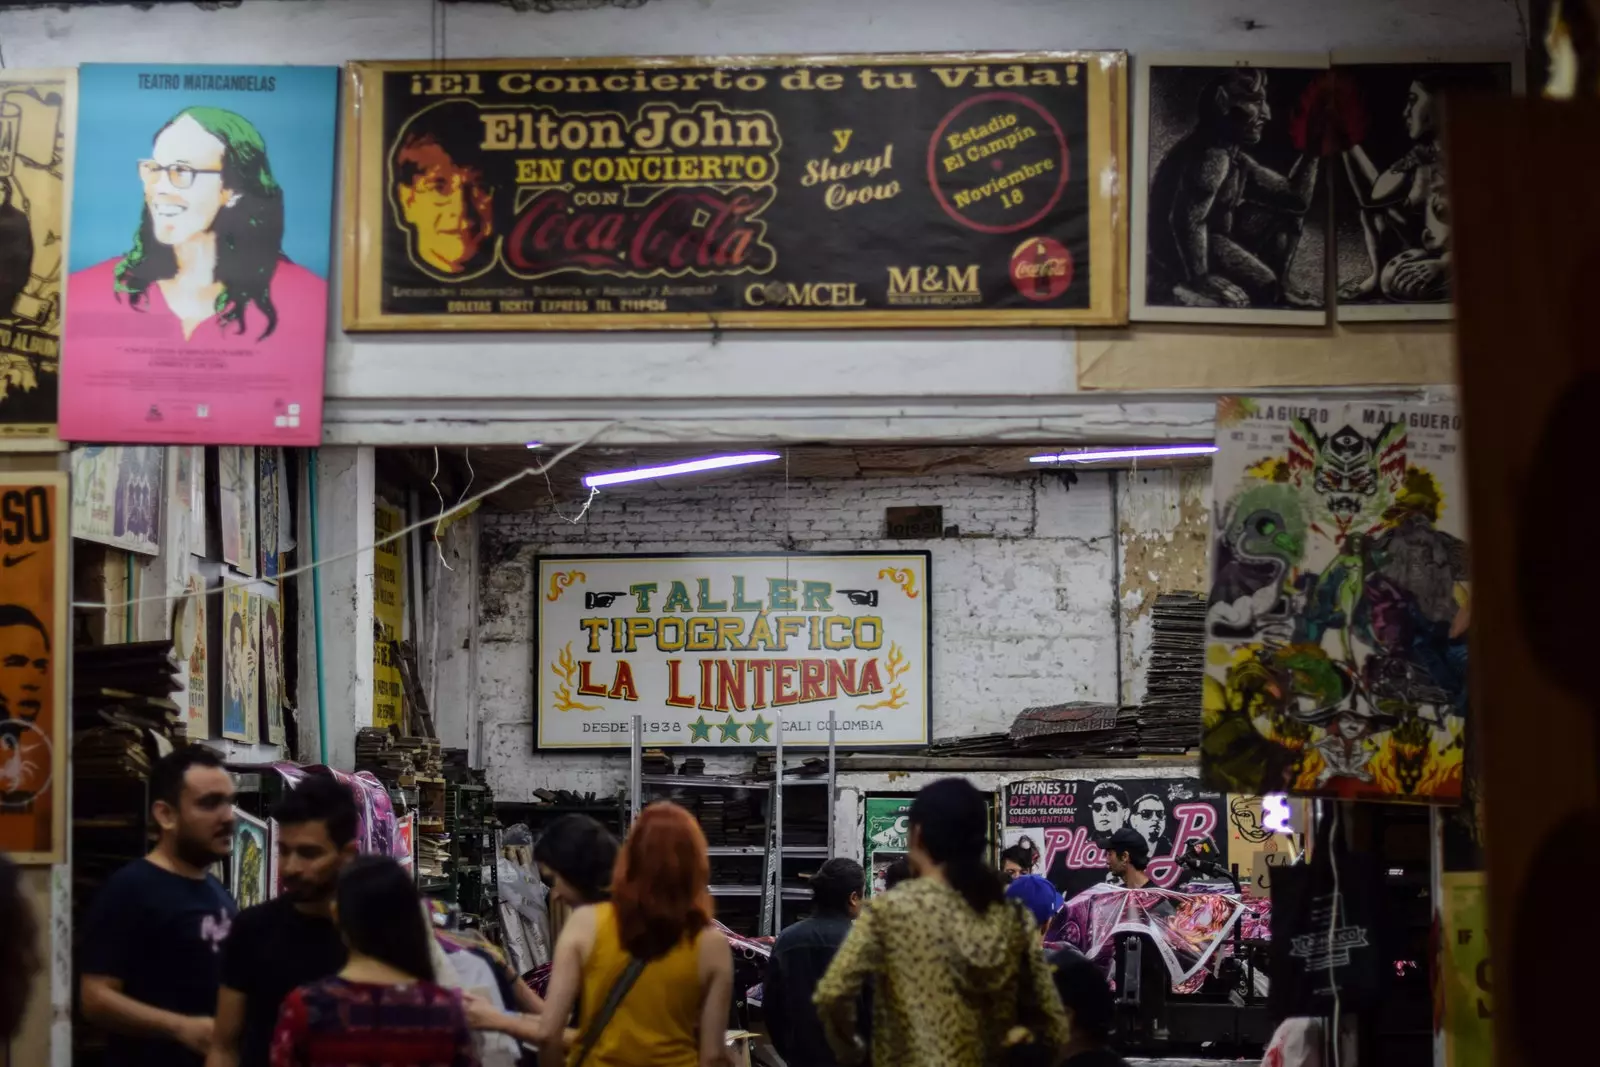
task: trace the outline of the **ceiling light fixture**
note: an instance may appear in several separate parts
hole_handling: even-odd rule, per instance
[[[631,469],[585,476],[582,483],[589,488],[598,488],[631,482],[773,461],[782,458],[778,453],[744,453],[709,457],[665,465]]]
[[[1219,451],[1216,445],[1187,445],[1134,447],[1121,449],[1097,450],[1031,456],[1028,462],[1039,464],[1064,462],[1079,463],[1118,460],[1207,455]]]
[[[530,450],[542,447],[542,442],[538,441],[531,441],[526,443],[526,448]]]

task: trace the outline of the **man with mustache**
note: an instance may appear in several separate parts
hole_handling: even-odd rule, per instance
[[[233,900],[207,868],[231,854],[234,829],[234,785],[219,756],[203,746],[193,744],[158,759],[150,775],[151,812],[160,831],[156,846],[146,857],[126,865],[106,882],[94,899],[84,930],[80,1000],[86,1020],[114,1034],[103,1060],[107,1067],[200,1067],[211,1044],[222,948],[237,909]]]
[[[336,974],[346,963],[346,950],[330,913],[339,872],[357,855],[357,809],[349,790],[331,777],[313,776],[289,792],[273,810],[283,894],[239,913],[224,949],[215,1036],[205,1067],[269,1067],[272,1040],[282,1000],[295,988]]]

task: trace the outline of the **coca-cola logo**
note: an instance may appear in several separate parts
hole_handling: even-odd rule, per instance
[[[686,274],[762,273],[774,267],[777,252],[766,240],[767,223],[761,216],[776,192],[772,186],[724,191],[708,186],[668,189],[643,204],[579,205],[570,190],[556,189],[539,192],[520,205],[501,250],[506,267],[518,277],[533,278],[564,270],[631,276],[680,276]]]
[[[1009,273],[1014,286],[1021,295],[1036,302],[1052,301],[1064,294],[1071,286],[1074,278],[1074,265],[1071,253],[1062,243],[1052,237],[1031,237],[1019,244],[1012,254]]]
[[[1018,278],[1063,277],[1067,275],[1069,267],[1066,260],[1062,258],[1052,258],[1039,262],[1023,262],[1018,264],[1016,273]]]

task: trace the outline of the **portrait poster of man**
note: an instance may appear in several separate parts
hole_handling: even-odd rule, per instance
[[[1457,804],[1462,794],[1468,708],[1468,647],[1471,601],[1459,414],[1449,405],[1413,406],[1300,398],[1292,402],[1227,396],[1219,401],[1213,489],[1213,577],[1208,607],[1201,768],[1208,785],[1238,794],[1287,793],[1357,799]]]
[[[177,650],[186,667],[186,691],[184,702],[187,713],[187,738],[192,741],[211,737],[208,692],[208,597],[205,578],[192,573],[185,582],[185,598],[175,615],[174,637],[178,644]]]
[[[65,648],[71,624],[67,602],[70,533],[61,522],[67,498],[67,478],[60,473],[0,473],[0,848],[18,863],[31,864],[62,863],[65,852],[65,755],[67,746]]]
[[[259,577],[276,581],[279,573],[280,504],[283,455],[282,449],[263,447],[255,450],[257,458],[258,531]]]
[[[1445,156],[1441,143],[1444,97],[1464,93],[1522,93],[1524,64],[1518,55],[1346,55],[1334,54],[1335,115],[1329,126],[1340,150],[1329,161],[1336,233],[1337,315],[1341,321],[1451,318],[1452,232]]]
[[[151,446],[106,446],[90,445],[72,450],[72,536],[141,554],[152,555],[159,553],[163,494],[165,490],[165,449]]]
[[[1326,322],[1326,249],[1328,217],[1326,172],[1327,56],[1217,55],[1141,57],[1137,60],[1132,179],[1134,190],[1130,313],[1135,320],[1315,325]]]
[[[256,596],[251,599],[259,604],[261,652],[260,661],[261,733],[267,743],[282,744],[284,740],[282,640],[282,613],[279,601],[272,596]]]
[[[0,70],[0,450],[36,448],[56,437],[61,337],[63,258],[67,218],[66,185],[75,117],[77,72]]]
[[[323,67],[238,67],[87,64],[81,68],[73,194],[61,432],[65,439],[164,443],[314,445],[320,438],[337,105],[337,70]]]
[[[218,496],[222,559],[245,575],[255,576],[257,567],[257,532],[256,527],[257,505],[257,462],[253,448],[224,445],[218,447]]]
[[[223,608],[220,631],[223,643],[221,701],[222,714],[221,733],[225,738],[252,743],[259,741],[259,655],[260,611],[258,598],[253,597],[240,585],[228,584],[222,595]]]

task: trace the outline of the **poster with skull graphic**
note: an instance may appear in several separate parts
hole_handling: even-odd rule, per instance
[[[1213,491],[1213,577],[1208,606],[1202,773],[1210,786],[1232,793],[1277,793],[1454,804],[1461,796],[1468,703],[1467,653],[1470,610],[1465,495],[1460,463],[1461,421],[1454,407],[1225,397],[1219,401]]]

